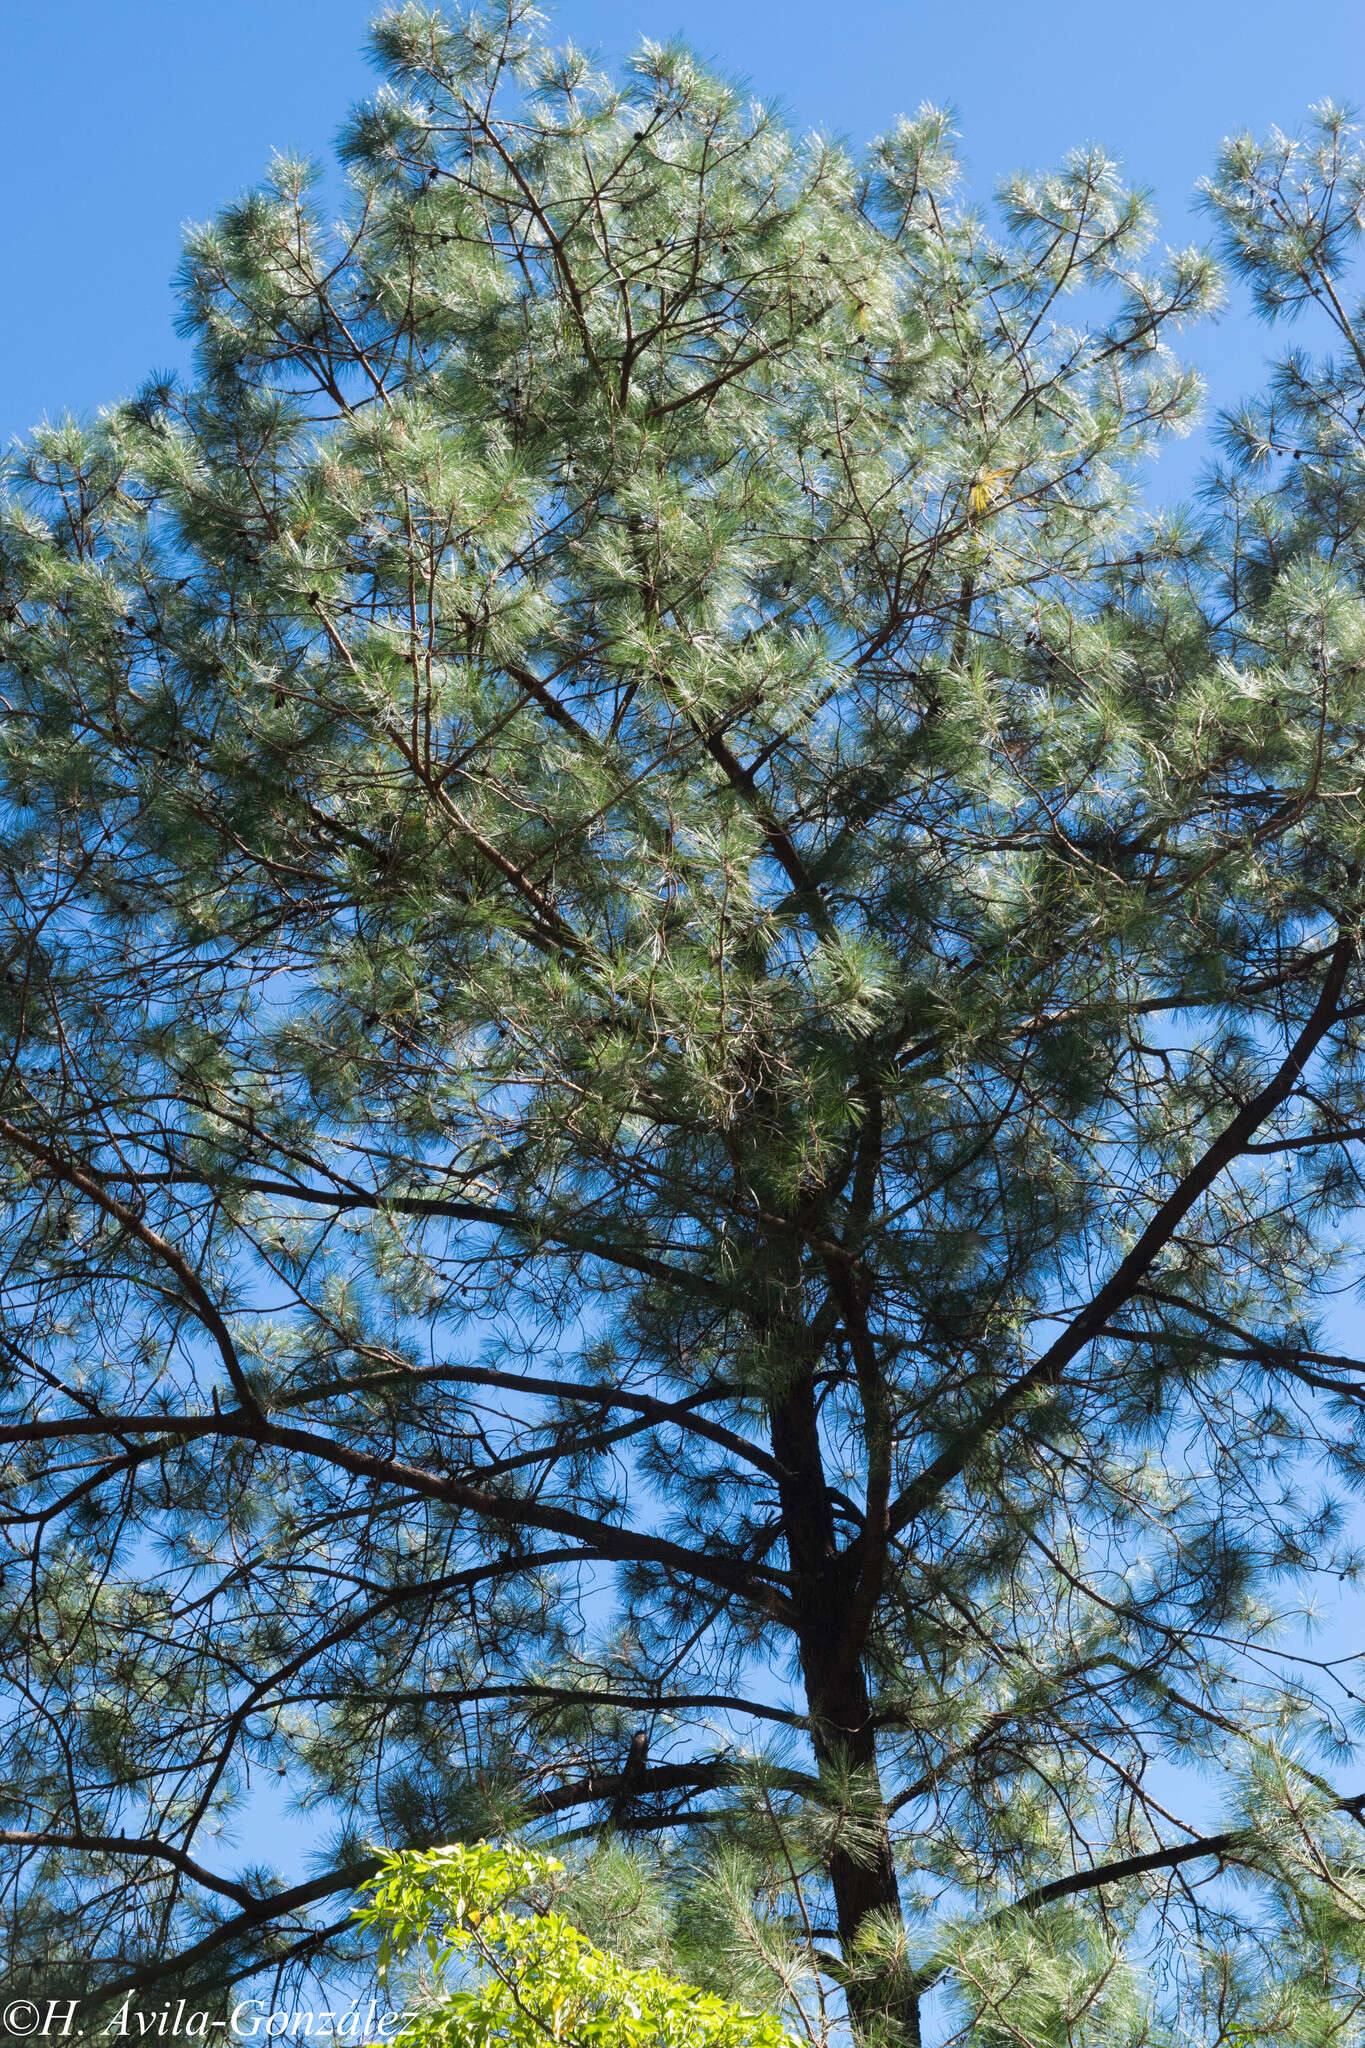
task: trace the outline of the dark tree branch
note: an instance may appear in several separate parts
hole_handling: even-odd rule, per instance
[[[1171,1192],[1110,1278],[1056,1341],[930,1462],[900,1496],[891,1518],[893,1532],[899,1532],[922,1515],[963,1470],[976,1448],[1016,1418],[1033,1394],[1059,1384],[1067,1366],[1101,1334],[1111,1317],[1133,1296],[1187,1214],[1225,1168],[1242,1155],[1252,1134],[1292,1092],[1312,1055],[1338,1019],[1337,1006],[1357,949],[1355,933],[1341,934],[1332,950],[1328,971],[1310,1015],[1269,1083],[1247,1102]]]
[[[181,1849],[153,1837],[133,1837],[89,1833],[82,1830],[25,1830],[1,1829],[0,1846],[23,1848],[51,1848],[165,1862],[204,1888],[229,1898],[245,1909],[254,1909],[260,1898],[240,1882],[210,1871]]]

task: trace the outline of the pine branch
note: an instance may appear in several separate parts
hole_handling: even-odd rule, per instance
[[[1251,1135],[1291,1094],[1312,1055],[1339,1019],[1337,1006],[1358,946],[1354,934],[1342,934],[1334,946],[1329,969],[1310,1014],[1270,1082],[1245,1104],[1165,1199],[1110,1278],[1056,1341],[1012,1383],[913,1480],[896,1502],[889,1521],[894,1534],[921,1518],[965,1467],[976,1448],[1015,1420],[1035,1393],[1060,1384],[1067,1366],[1101,1334],[1109,1320],[1136,1292],[1186,1216],[1223,1170],[1241,1156]]]

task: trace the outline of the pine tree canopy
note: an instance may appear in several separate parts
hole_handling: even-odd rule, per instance
[[[996,2043],[1355,2042],[1365,1993],[1365,1770],[1353,1763],[1351,1666],[1313,1648],[1311,1609],[1357,1570],[1350,1496],[1365,1474],[1365,1370],[1323,1320],[1351,1276],[1365,1103],[1365,335],[1349,277],[1365,206],[1365,158],[1340,112],[1319,107],[1300,136],[1229,142],[1204,193],[1215,235],[1267,319],[1307,315],[1263,398],[1224,423],[1222,460],[1193,511],[1153,513],[1153,453],[1198,407],[1175,331],[1219,298],[1214,255],[1154,255],[1148,205],[1095,150],[1007,185],[988,216],[957,194],[949,123],[926,108],[858,155],[785,126],[678,46],[647,45],[612,79],[514,1],[468,20],[402,7],[372,31],[385,87],[342,133],[343,181],[291,160],[186,243],[181,305],[197,363],[95,421],[45,426],[12,455],[0,523],[0,1529],[0,1850],[11,1987],[104,2000],[359,1967],[354,1892],[392,1851],[515,1837],[564,1858],[588,1938],[823,2041]],[[231,1830],[264,1787],[316,1811],[314,1860],[244,1868]]]

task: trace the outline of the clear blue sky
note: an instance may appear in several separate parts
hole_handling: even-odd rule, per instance
[[[90,410],[135,388],[149,370],[183,359],[169,286],[183,223],[204,217],[255,179],[274,148],[325,152],[345,107],[372,86],[361,48],[371,0],[0,0],[0,59],[7,88],[0,168],[0,267],[6,311],[0,330],[0,444],[46,414]],[[784,103],[796,124],[834,129],[859,142],[926,97],[957,107],[974,186],[984,192],[1005,172],[1045,164],[1081,141],[1103,142],[1158,196],[1167,240],[1183,242],[1202,232],[1187,202],[1223,135],[1240,126],[1292,125],[1316,97],[1365,98],[1365,12],[1357,0],[1150,0],[1138,9],[1089,0],[984,0],[965,8],[944,0],[849,0],[841,9],[810,0],[569,0],[552,15],[557,33],[618,56],[643,35],[685,34],[697,49]],[[1227,318],[1189,344],[1223,403],[1257,381],[1268,343],[1237,302]],[[1162,481],[1175,485],[1191,470],[1186,457]]]

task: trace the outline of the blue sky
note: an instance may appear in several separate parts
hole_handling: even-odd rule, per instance
[[[150,370],[182,359],[170,286],[181,229],[252,183],[275,148],[325,153],[345,107],[372,87],[361,44],[373,0],[0,0],[0,62],[9,83],[0,166],[0,265],[7,315],[0,327],[0,444],[45,415],[91,410],[132,390]],[[957,108],[973,184],[982,193],[1014,168],[1043,166],[1080,142],[1102,142],[1159,198],[1165,240],[1180,244],[1204,233],[1188,201],[1223,136],[1241,126],[1293,125],[1318,97],[1365,98],[1365,12],[1356,0],[1319,0],[1302,11],[1279,0],[1150,0],[1139,10],[1075,0],[980,0],[970,9],[932,0],[850,0],[842,7],[805,0],[569,0],[552,14],[557,33],[618,56],[643,35],[685,34],[697,49],[783,103],[799,127],[824,126],[860,142],[927,97]],[[1219,403],[1258,383],[1269,342],[1236,297],[1227,316],[1189,341]],[[1168,462],[1163,491],[1184,487],[1193,459],[1185,453]]]

